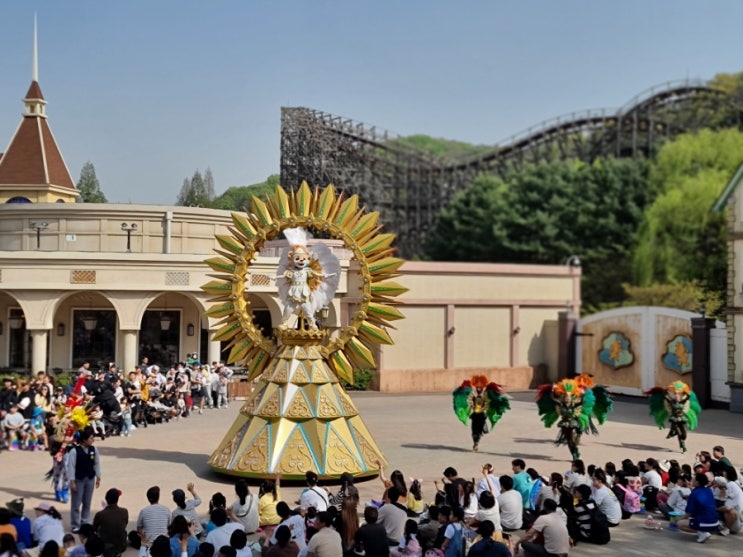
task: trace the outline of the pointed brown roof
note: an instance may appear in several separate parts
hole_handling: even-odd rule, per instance
[[[54,186],[72,189],[76,189],[47,121],[43,108],[43,96],[38,82],[33,80],[25,99],[27,109],[19,126],[8,147],[0,160],[0,186],[9,185],[36,188],[40,186]]]

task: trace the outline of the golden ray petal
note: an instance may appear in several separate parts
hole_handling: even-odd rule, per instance
[[[304,181],[295,195],[295,209],[298,216],[306,217],[311,214],[312,204],[312,193],[306,181]]]
[[[243,251],[243,246],[230,236],[218,234],[214,236],[218,242],[222,247],[235,254],[239,254]]]
[[[358,208],[358,195],[354,194],[348,199],[342,203],[334,220],[334,224],[340,228],[343,228],[356,217],[356,212]]]
[[[251,240],[257,236],[257,232],[253,225],[249,223],[245,216],[232,212],[231,217],[237,231],[247,239]]]
[[[273,219],[267,206],[261,199],[255,196],[251,196],[251,198],[253,213],[258,220],[262,225],[269,226],[273,223]]]

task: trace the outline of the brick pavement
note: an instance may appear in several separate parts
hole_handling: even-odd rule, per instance
[[[378,393],[356,393],[352,395],[364,419],[390,462],[391,469],[400,468],[404,474],[424,479],[424,494],[428,499],[433,493],[433,479],[439,479],[444,468],[452,464],[465,477],[476,476],[484,462],[491,462],[499,473],[510,473],[510,460],[519,456],[543,474],[569,469],[569,453],[566,447],[554,447],[556,430],[546,430],[538,420],[532,392],[513,394],[512,409],[482,442],[480,453],[472,453],[468,429],[454,418],[450,396],[437,394],[405,395],[385,395]],[[230,501],[233,497],[233,480],[212,474],[205,462],[229,427],[240,406],[240,402],[233,402],[227,410],[207,410],[204,415],[138,430],[130,438],[112,438],[98,443],[103,463],[103,483],[94,500],[94,508],[99,507],[106,489],[116,487],[123,491],[121,505],[129,509],[133,524],[139,509],[146,504],[144,492],[151,485],[161,485],[165,504],[172,506],[169,495],[172,490],[193,480],[204,503],[198,510],[206,514],[208,499],[213,492],[222,491]],[[695,453],[721,443],[736,466],[743,466],[743,416],[720,410],[711,410],[703,412],[700,428],[689,436],[689,452],[685,458],[677,452],[675,440],[665,440],[665,433],[655,428],[642,400],[624,399],[617,402],[609,422],[600,428],[600,435],[584,437],[582,451],[585,462],[603,465],[608,459],[618,463],[625,458],[677,458],[683,462],[692,460]],[[723,556],[742,547],[743,535],[725,537],[715,536],[704,545],[694,544],[694,536],[662,530],[658,532],[642,530],[642,520],[633,518],[612,531],[613,541],[607,546],[580,545],[570,555],[635,556],[683,554],[688,555]],[[42,478],[51,465],[46,453],[2,452],[0,456],[0,504],[19,496],[26,497],[29,511],[39,499],[52,499],[51,488]],[[381,496],[381,484],[374,478],[358,484],[362,501]],[[285,486],[282,499],[295,501],[300,491],[299,486]],[[68,525],[68,509],[62,504],[61,510]]]

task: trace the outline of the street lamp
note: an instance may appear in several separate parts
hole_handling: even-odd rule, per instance
[[[41,231],[47,229],[49,225],[49,223],[45,221],[30,221],[29,224],[30,228],[36,231],[36,249],[40,249],[40,237]]]
[[[160,318],[160,322],[161,330],[164,331],[168,331],[170,327],[172,321],[170,317],[166,314],[162,314]]]
[[[131,252],[131,233],[137,230],[138,226],[136,223],[121,223],[121,229],[127,233],[127,252]]]

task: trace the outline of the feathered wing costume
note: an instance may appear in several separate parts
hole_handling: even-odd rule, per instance
[[[606,421],[609,412],[613,410],[613,404],[606,387],[599,385],[595,385],[589,374],[582,374],[573,379],[565,379],[553,384],[546,384],[539,387],[536,399],[540,416],[543,423],[548,428],[557,423],[560,431],[556,440],[557,445],[568,444],[573,460],[580,458],[580,452],[578,446],[583,433],[598,434],[598,430],[593,422],[594,416],[600,425]]]
[[[341,272],[339,260],[325,244],[317,244],[310,249],[307,245],[311,235],[307,229],[299,227],[284,230],[284,234],[291,245],[282,252],[277,272],[277,290],[284,306],[281,324],[285,326],[291,314],[305,318],[312,328],[317,328],[315,314],[332,301],[339,284]]]
[[[685,453],[687,449],[686,444],[687,432],[695,429],[698,424],[699,415],[702,410],[696,395],[684,381],[675,381],[666,388],[656,387],[646,392],[650,397],[650,412],[659,428],[663,430],[668,419],[670,429],[667,438],[677,436],[681,451]]]
[[[479,451],[479,442],[483,435],[488,432],[487,420],[491,427],[495,425],[505,412],[510,409],[510,403],[501,386],[493,382],[488,382],[487,376],[477,375],[465,381],[452,393],[454,411],[461,422],[466,425],[470,420],[474,451]]]

